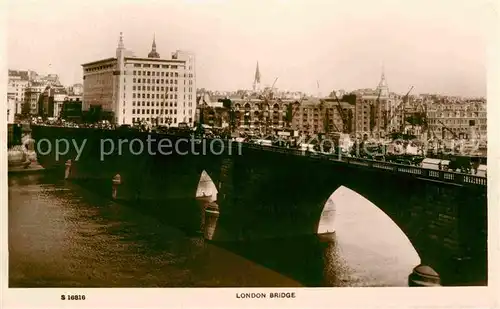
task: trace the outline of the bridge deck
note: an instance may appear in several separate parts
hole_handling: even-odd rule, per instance
[[[243,148],[257,149],[261,150],[300,156],[305,156],[317,159],[334,161],[356,166],[362,166],[375,169],[380,169],[396,173],[402,173],[414,175],[416,177],[433,181],[438,181],[461,185],[470,185],[487,186],[487,178],[485,177],[448,171],[440,170],[427,169],[416,166],[412,166],[394,163],[390,162],[378,161],[361,158],[342,156],[339,159],[339,155],[326,154],[319,152],[311,152],[295,149],[286,148],[243,143]]]

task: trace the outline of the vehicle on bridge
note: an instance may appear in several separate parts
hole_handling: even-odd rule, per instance
[[[425,158],[421,163],[421,167],[424,168],[428,169],[441,170],[447,170],[450,162],[449,160],[445,160],[430,158]]]
[[[480,164],[482,165],[479,165],[477,169],[476,170],[476,174],[474,175],[482,177],[487,177],[487,167],[488,166]]]

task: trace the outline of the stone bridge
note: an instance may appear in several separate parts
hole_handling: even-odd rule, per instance
[[[178,226],[192,228],[199,223],[199,202],[195,198],[201,174],[204,170],[210,177],[216,187],[220,216],[213,240],[230,241],[319,234],[325,230],[325,224],[334,229],[334,220],[325,222],[320,230],[320,218],[330,196],[341,186],[351,189],[377,206],[398,225],[411,242],[421,258],[421,263],[430,266],[440,274],[443,281],[453,281],[454,276],[464,276],[461,272],[480,274],[479,278],[469,280],[486,280],[487,254],[487,184],[485,178],[383,162],[306,153],[296,150],[254,145],[230,144],[220,141],[214,144],[225,145],[220,155],[209,150],[210,141],[205,142],[205,156],[203,143],[193,145],[183,142],[182,150],[187,152],[184,156],[174,153],[169,155],[138,153],[139,141],[132,147],[124,146],[121,153],[115,148],[113,153],[101,159],[103,140],[110,139],[116,144],[119,139],[142,141],[145,145],[148,138],[156,140],[151,148],[158,149],[158,139],[168,138],[174,141],[180,137],[124,131],[33,127],[33,137],[39,142],[45,138],[53,145],[62,137],[80,144],[86,139],[85,149],[76,161],[77,152],[72,147],[56,161],[53,153],[43,149],[39,155],[40,163],[48,168],[63,169],[66,160],[72,160],[70,177],[111,198],[113,176],[119,174],[121,178],[116,199],[135,205],[152,214]],[[193,149],[200,154],[195,155]]]

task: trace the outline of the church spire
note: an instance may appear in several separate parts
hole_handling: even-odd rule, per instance
[[[259,88],[261,80],[261,76],[259,68],[259,64],[257,60],[257,62],[255,74],[253,86],[253,90],[255,91]]]
[[[160,58],[160,56],[158,52],[156,50],[155,33],[153,37],[152,48],[149,54],[148,53],[148,58]]]

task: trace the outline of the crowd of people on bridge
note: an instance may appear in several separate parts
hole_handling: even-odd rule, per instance
[[[59,120],[54,121],[38,119],[34,119],[31,124],[77,128],[92,128],[109,130],[120,129],[135,130],[141,132],[148,132],[189,135],[196,138],[229,139],[236,140],[240,142],[302,150],[308,153],[319,153],[338,156],[352,157],[421,167],[422,161],[430,155],[420,151],[416,153],[406,153],[400,149],[407,149],[409,145],[413,147],[410,141],[402,143],[398,141],[396,146],[397,151],[385,144],[372,142],[362,139],[354,139],[350,145],[341,145],[338,140],[316,135],[285,136],[277,134],[277,130],[265,133],[257,131],[241,130],[232,131],[228,128],[204,128],[200,126],[194,128],[161,126],[155,127],[140,124],[132,126],[128,125],[117,126],[107,121],[102,121],[94,123],[74,123],[69,121]],[[470,160],[451,158],[448,165],[439,164],[439,170],[450,171],[475,175],[479,164]],[[306,147],[304,141],[308,141]]]

